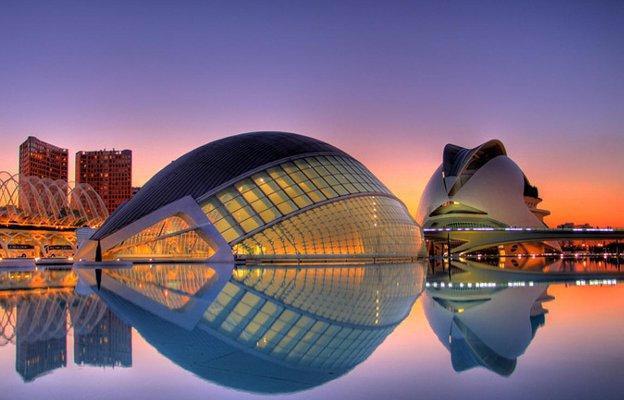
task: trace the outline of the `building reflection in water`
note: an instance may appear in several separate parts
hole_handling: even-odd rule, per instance
[[[65,321],[66,304],[67,296],[62,295],[45,297],[35,295],[26,295],[16,303],[16,328],[15,332],[16,346],[16,361],[15,368],[25,381],[30,381],[57,368],[65,367],[67,360],[66,342],[67,328]]]
[[[107,367],[132,367],[131,336],[131,327],[109,310],[99,298],[93,296],[86,299],[86,306],[95,311],[99,309],[101,313],[85,315],[81,313],[71,314],[72,318],[92,318],[97,315],[94,321],[73,321],[74,329],[74,363],[78,365],[87,365]]]
[[[543,308],[543,303],[553,299],[547,292],[548,285],[511,288],[469,288],[455,285],[451,288],[427,287],[423,301],[426,318],[440,341],[450,351],[453,370],[460,372],[479,366],[484,367],[502,376],[510,376],[515,369],[518,357],[523,354],[533,339],[539,327],[544,325],[547,310]]]
[[[200,377],[225,386],[259,393],[280,393],[297,391],[316,386],[342,375],[366,359],[406,316],[423,288],[425,266],[413,264],[380,265],[239,267],[226,279],[219,278],[218,267],[171,265],[135,266],[129,270],[105,270],[102,275],[101,290],[97,293],[117,315],[131,323],[138,333],[162,354],[180,366]],[[81,277],[95,286],[93,271],[81,271]]]
[[[621,271],[621,266],[618,258],[612,257],[595,256],[571,257],[563,258],[558,256],[556,257],[512,257],[486,258],[480,259],[476,262],[473,260],[467,262],[477,265],[482,264],[509,270],[517,270],[529,272],[556,273],[590,273],[609,272],[613,273]]]
[[[80,295],[75,290],[76,276],[70,271],[36,271],[34,272],[0,272],[0,282],[3,286],[10,285],[9,290],[0,291],[0,346],[15,344],[16,348],[15,368],[25,382],[30,382],[56,369],[67,366],[67,336],[70,329],[74,329],[74,363],[102,366],[131,366],[131,327],[112,314],[103,301],[94,294]]]

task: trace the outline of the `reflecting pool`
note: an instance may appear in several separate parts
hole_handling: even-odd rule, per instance
[[[481,273],[437,270],[426,262],[382,265],[246,266],[183,264],[145,264],[126,269],[82,270],[0,271],[0,398],[23,399],[110,399],[265,398],[272,396],[307,399],[328,398],[549,398],[622,398],[624,354],[624,289],[617,269],[583,279],[506,281],[496,274],[488,277]],[[566,264],[565,270],[588,270],[581,259],[578,266]]]

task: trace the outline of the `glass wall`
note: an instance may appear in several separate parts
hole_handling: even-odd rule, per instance
[[[381,256],[418,256],[422,242],[421,234],[403,206],[397,201],[391,198],[378,196],[365,196],[350,198],[313,208],[282,221],[259,232],[235,245],[234,250],[237,255],[268,256],[288,255],[305,256],[317,255],[334,256],[356,255]]]
[[[232,246],[240,242],[236,249],[239,254],[360,254],[374,251],[380,248],[378,242],[372,247],[371,238],[381,232],[402,241],[396,246],[383,252],[404,255],[406,241],[414,242],[413,235],[417,233],[407,212],[399,202],[382,196],[371,196],[369,200],[356,200],[344,205],[323,208],[325,214],[313,213],[302,216],[290,223],[281,222],[263,237],[258,232],[266,225],[303,209],[305,214],[315,209],[311,206],[331,199],[366,194],[392,194],[364,167],[352,158],[333,156],[318,156],[299,159],[273,167],[244,179],[212,196],[201,205],[210,220]],[[356,218],[354,223],[334,221],[334,226],[341,231],[328,242],[321,231],[327,229],[324,225],[337,217],[333,212],[343,213],[339,216],[349,219]],[[288,239],[302,236],[292,224],[309,224],[314,234],[306,241]],[[348,235],[357,236],[356,229],[369,229],[367,233],[349,239]],[[390,229],[394,221],[400,225]],[[351,212],[344,207],[356,207]],[[313,218],[322,218],[323,223]],[[255,234],[254,239],[245,239]],[[390,242],[382,238],[380,242]]]
[[[289,161],[256,173],[200,201],[202,209],[212,223],[239,256],[339,256],[356,255],[379,256],[418,256],[422,242],[419,230],[404,207],[362,164],[348,157],[334,156],[314,156]],[[129,238],[106,253],[106,258],[207,258],[214,253],[205,240],[179,217],[170,217]]]
[[[111,249],[106,254],[106,258],[140,258],[144,259],[149,258],[208,258],[215,252],[202,237],[185,222],[182,218],[173,216],[165,219],[149,227],[137,234],[130,237]]]

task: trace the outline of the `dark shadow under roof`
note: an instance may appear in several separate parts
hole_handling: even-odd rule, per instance
[[[91,238],[97,240],[106,236],[152,212],[172,202],[189,195],[196,199],[223,184],[247,172],[268,164],[290,157],[316,153],[331,154],[349,156],[334,146],[312,138],[292,133],[280,132],[252,132],[232,136],[209,143],[187,153],[171,163],[151,178],[133,198],[116,210]],[[163,142],[162,147],[165,152],[167,144]]]
[[[488,161],[499,155],[506,155],[506,151],[504,145],[498,140],[491,140],[471,149],[452,144],[447,144],[444,149],[443,154],[443,169],[445,177],[454,176],[459,176],[466,167],[470,165],[475,169],[477,169]]]

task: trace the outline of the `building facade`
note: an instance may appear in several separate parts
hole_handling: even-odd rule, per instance
[[[109,212],[113,212],[122,204],[132,197],[132,154],[131,150],[116,150],[85,151],[80,151],[76,153],[76,172],[75,177],[77,183],[87,183],[91,185],[103,200]]]
[[[42,141],[30,135],[19,147],[19,174],[23,176],[35,176],[41,178],[46,178],[52,180],[68,180],[68,150]]]
[[[537,207],[541,200],[537,187],[533,186],[518,165],[509,157],[503,144],[497,140],[491,140],[474,148],[466,148],[451,144],[446,145],[443,152],[442,163],[432,175],[423,192],[418,209],[417,220],[426,229],[456,229],[477,228],[482,229],[516,227],[542,229],[547,228],[543,218],[551,213]],[[498,249],[499,255],[543,252],[546,248],[555,249],[559,246],[551,242],[537,242],[506,245]]]
[[[91,241],[81,251],[81,258],[93,258],[98,242],[105,258],[144,259],[183,259],[194,258],[230,261],[235,258],[286,259],[360,257],[418,257],[423,249],[422,233],[402,202],[397,198],[362,164],[344,152],[328,144],[305,136],[281,132],[254,132],[230,137],[210,143],[188,153],[170,164],[156,175],[91,237]]]

